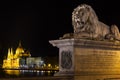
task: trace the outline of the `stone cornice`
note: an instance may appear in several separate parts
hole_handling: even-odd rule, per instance
[[[108,49],[106,48],[116,49],[120,50],[120,42],[118,41],[101,41],[93,40],[79,39],[62,39],[60,40],[50,40],[49,43],[50,43],[54,46],[59,47],[57,48],[64,46],[74,46],[78,47],[76,46],[87,47],[92,47],[103,48]]]

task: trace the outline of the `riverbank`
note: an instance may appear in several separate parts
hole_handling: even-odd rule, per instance
[[[59,71],[59,69],[55,68],[37,68],[39,69],[35,68],[23,68],[19,69],[11,68],[5,68],[1,70],[33,70],[46,71]]]
[[[58,77],[54,76],[50,77],[49,76],[45,77],[31,77],[19,78],[1,78],[0,80],[73,80],[73,77]]]

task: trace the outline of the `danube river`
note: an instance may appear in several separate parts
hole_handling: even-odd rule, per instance
[[[8,78],[12,77],[10,78],[21,77],[37,77],[40,76],[38,77],[42,76],[40,77],[47,76],[52,76],[58,71],[48,71],[34,70],[2,70],[1,68],[0,73],[0,78]]]

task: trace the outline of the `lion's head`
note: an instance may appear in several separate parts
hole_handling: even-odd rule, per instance
[[[97,20],[98,22],[98,19],[95,12],[94,11],[91,7],[91,6],[84,4],[81,5],[74,9],[73,13],[72,14],[72,22],[74,30],[74,33],[85,32],[83,31],[88,32],[89,32],[93,30],[95,29],[93,27],[92,30],[90,30],[91,28],[90,29],[91,26],[89,25],[92,25],[96,23]]]

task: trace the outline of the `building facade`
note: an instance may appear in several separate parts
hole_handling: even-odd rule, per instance
[[[3,60],[3,64],[2,68],[13,69],[28,68],[33,68],[38,67],[38,68],[42,66],[44,63],[41,58],[42,57],[31,57],[31,55],[29,51],[28,50],[24,50],[21,44],[21,42],[19,42],[19,44],[16,50],[15,49],[15,53],[12,48],[9,48],[8,51],[7,58]]]

